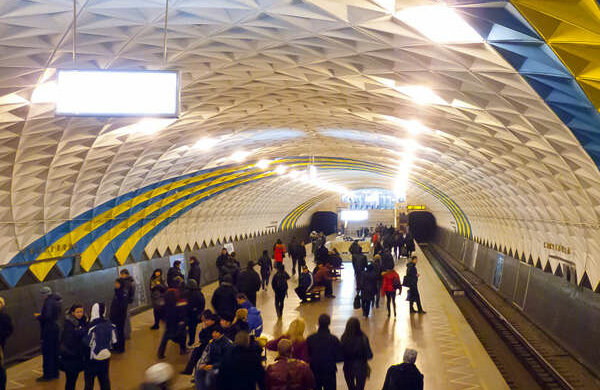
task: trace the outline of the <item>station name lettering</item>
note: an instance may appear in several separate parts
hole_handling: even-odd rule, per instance
[[[563,245],[546,242],[544,242],[544,248],[552,250],[561,252],[565,254],[569,254],[571,253],[571,249],[568,247],[563,246]]]

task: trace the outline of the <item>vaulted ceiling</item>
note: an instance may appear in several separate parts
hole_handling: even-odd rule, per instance
[[[132,250],[152,252],[262,231],[278,224],[299,205],[329,192],[253,166],[257,160],[302,158],[301,170],[312,157],[350,159],[378,167],[355,169],[344,161],[333,171],[322,163],[323,180],[350,188],[393,187],[395,169],[409,148],[416,153],[407,200],[427,203],[445,225],[452,211],[440,199],[447,197],[463,211],[470,224],[471,235],[557,265],[543,245],[546,241],[572,248],[567,260],[576,262],[579,279],[585,273],[594,287],[600,279],[599,243],[600,177],[597,165],[599,117],[596,96],[598,59],[586,54],[588,62],[573,60],[573,48],[556,39],[556,29],[572,35],[600,27],[598,5],[592,1],[551,1],[545,11],[526,1],[447,1],[484,39],[455,43],[433,41],[398,16],[410,7],[440,5],[437,1],[348,0],[169,0],[165,43],[165,0],[77,0],[76,55],[73,59],[73,1],[63,0],[17,0],[0,3],[0,242],[6,254],[1,263],[27,261],[76,253],[79,242],[103,225],[103,245],[91,240],[91,256],[126,257]],[[182,72],[182,113],[179,119],[153,134],[129,131],[136,119],[63,117],[54,115],[54,103],[43,92],[51,89],[58,69],[74,67],[88,69],[170,69]],[[142,196],[138,207],[152,207],[148,188],[175,191],[175,184],[217,170],[266,175],[259,180],[243,181],[164,218],[150,210],[134,220],[133,202],[127,214],[118,214],[115,209]],[[574,8],[562,18],[548,10],[568,2]],[[228,156],[239,150],[249,152],[246,162],[233,162]],[[72,233],[83,220],[91,221],[79,236]],[[414,101],[424,86],[435,94]],[[2,275],[16,284],[22,271]],[[42,280],[49,270],[39,269],[33,273]],[[212,149],[201,147],[208,138],[216,143]],[[577,25],[577,9],[588,16]]]

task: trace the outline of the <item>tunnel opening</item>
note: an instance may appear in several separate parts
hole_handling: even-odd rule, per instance
[[[310,231],[323,232],[326,236],[337,232],[338,215],[334,212],[324,211],[322,212],[316,212],[312,215],[310,225]]]
[[[415,211],[408,214],[408,223],[410,231],[417,242],[426,242],[432,240],[434,237],[436,232],[437,226],[436,220],[433,214],[427,211]]]

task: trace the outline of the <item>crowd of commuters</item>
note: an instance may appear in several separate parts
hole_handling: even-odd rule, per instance
[[[243,271],[234,251],[230,254],[224,247],[216,260],[219,284],[209,301],[213,309],[208,309],[206,299],[201,289],[202,271],[198,260],[191,256],[186,280],[179,261],[175,261],[164,278],[162,269],[154,270],[148,284],[154,319],[152,331],[164,327],[157,353],[158,359],[163,359],[169,340],[178,345],[181,354],[191,353],[182,374],[191,376],[197,390],[254,389],[316,389],[331,390],[336,388],[337,363],[343,363],[343,374],[349,390],[363,390],[370,375],[369,361],[374,357],[369,341],[356,317],[348,318],[344,332],[339,339],[329,329],[331,318],[325,313],[318,318],[318,331],[305,338],[306,323],[301,317],[293,320],[284,334],[272,340],[262,338],[263,320],[257,304],[257,292],[270,286],[274,294],[277,317],[282,317],[291,277],[285,269],[283,260],[288,255],[292,261],[292,276],[298,271],[298,284],[294,290],[303,303],[311,290],[317,286],[322,286],[326,298],[333,298],[333,278],[343,262],[337,250],[327,250],[323,234],[313,234],[311,238],[315,262],[314,271],[310,271],[306,262],[305,242],[294,238],[287,246],[278,239],[273,248],[273,258],[266,249],[256,264],[250,260]],[[45,285],[41,290],[44,300],[41,312],[34,314],[40,323],[43,375],[38,381],[50,381],[58,378],[60,369],[66,374],[65,390],[74,390],[80,373],[84,374],[85,390],[93,390],[96,378],[102,390],[110,390],[109,368],[112,354],[125,352],[130,306],[135,300],[135,281],[126,269],[122,269],[115,281],[113,298],[107,311],[102,302],[94,303],[88,319],[81,304],[73,304],[63,316],[62,297]],[[379,227],[373,236],[373,261],[369,260],[356,240],[350,247],[357,289],[355,308],[362,308],[363,316],[368,317],[372,309],[379,307],[379,296],[385,297],[388,316],[396,314],[395,296],[407,286],[410,312],[424,313],[418,289],[417,256],[411,256],[415,245],[409,234]],[[384,390],[423,389],[423,377],[415,365],[416,351],[407,349],[402,364],[390,366],[385,379]],[[165,364],[158,364],[148,369],[143,389],[166,389],[173,376],[172,367]],[[0,299],[0,354],[12,331],[12,322],[4,309],[4,301]],[[402,281],[394,268],[394,260],[402,256],[409,258],[406,275]],[[275,362],[265,367],[265,349],[278,352]],[[0,355],[0,390],[6,388],[6,372]],[[258,264],[260,273],[254,269]]]

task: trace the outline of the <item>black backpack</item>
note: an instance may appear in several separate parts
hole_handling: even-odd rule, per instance
[[[273,277],[272,282],[272,287],[274,291],[278,292],[282,292],[287,291],[288,287],[288,285],[285,273],[281,272],[277,272]]]

